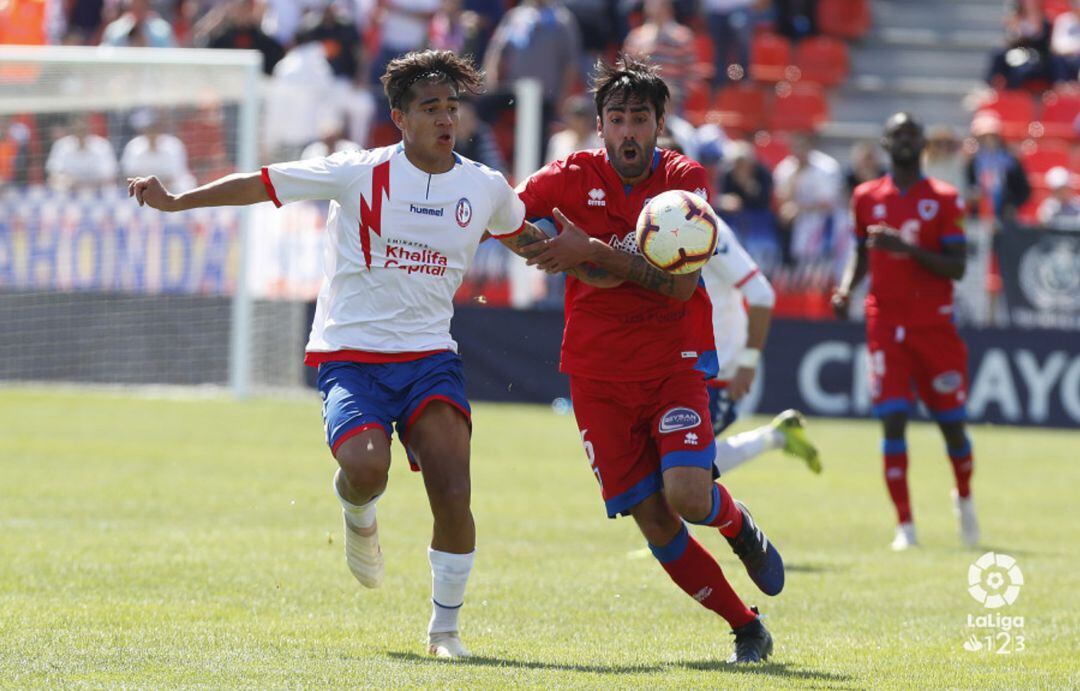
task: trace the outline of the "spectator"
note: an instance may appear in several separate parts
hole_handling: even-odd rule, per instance
[[[385,0],[380,2],[379,29],[380,42],[370,71],[371,81],[377,88],[381,86],[379,81],[390,61],[402,54],[424,48],[427,42],[430,23],[441,5],[441,0]],[[379,108],[385,118],[389,119],[388,108]]]
[[[93,188],[116,184],[117,172],[117,162],[114,150],[106,139],[91,132],[86,116],[81,114],[73,117],[70,124],[70,134],[59,139],[52,145],[46,163],[49,185],[62,189]]]
[[[102,27],[105,0],[74,0],[65,4],[66,35],[63,42],[68,45],[96,45],[100,42]]]
[[[726,148],[727,168],[721,181],[717,206],[723,218],[735,231],[744,247],[766,273],[770,273],[779,265],[783,254],[777,229],[776,218],[772,210],[773,178],[768,169],[757,160],[752,144],[744,141],[731,142]]]
[[[610,0],[564,0],[567,8],[574,17],[578,25],[583,41],[579,72],[586,81],[590,79],[597,60],[608,56],[611,50],[622,43],[624,36],[618,34],[617,7],[618,2]]]
[[[272,160],[294,160],[306,145],[320,137],[320,122],[342,117],[343,111],[338,101],[339,92],[321,43],[307,43],[291,49],[277,65],[266,90],[265,123],[263,128],[264,144]]]
[[[818,0],[775,0],[776,28],[778,33],[794,41],[809,36],[817,34],[816,20]]]
[[[993,54],[987,81],[993,88],[1018,89],[1028,86],[1041,87],[1050,84],[1055,78],[1053,63],[1050,54],[1050,24],[1043,12],[1040,0],[1008,0],[1006,4],[1005,33],[1005,47]]]
[[[284,57],[285,51],[279,42],[267,34],[259,26],[266,6],[259,0],[234,0],[216,7],[204,16],[195,26],[195,40],[198,45],[221,49],[254,49],[259,51],[263,58],[263,72],[268,75],[272,73],[275,66]]]
[[[603,144],[597,132],[597,117],[593,101],[585,95],[577,95],[568,98],[564,105],[564,113],[563,120],[566,128],[550,137],[547,148],[547,162],[563,159],[573,152],[587,149],[600,148]]]
[[[1001,136],[1002,122],[994,113],[981,113],[972,122],[971,133],[976,139],[978,148],[968,165],[967,181],[970,192],[969,211],[993,218],[999,223],[1015,218],[1017,211],[1029,198],[1031,191],[1027,176],[1019,161],[1006,147]]]
[[[482,47],[486,42],[482,35],[482,19],[476,12],[464,10],[463,0],[442,0],[442,5],[434,17],[430,28],[429,47],[438,50],[448,50],[460,55],[482,56]]]
[[[126,11],[115,20],[105,27],[100,45],[162,48],[175,46],[175,39],[171,24],[151,10],[150,0],[125,0]]]
[[[856,187],[864,182],[882,177],[887,172],[886,168],[878,154],[879,144],[871,140],[864,140],[855,143],[852,148],[849,163],[845,170],[845,177],[848,195],[850,196]]]
[[[1080,0],[1071,0],[1071,10],[1062,13],[1054,20],[1050,46],[1059,67],[1059,78],[1064,81],[1076,82],[1080,73]]]
[[[294,45],[295,36],[304,14],[308,9],[321,7],[331,0],[266,0],[266,9],[262,16],[261,30],[272,37],[282,46],[288,48]]]
[[[475,107],[472,102],[464,100],[459,103],[459,121],[458,125],[456,151],[463,156],[505,174],[509,172],[505,160],[499,149],[494,133],[489,125],[478,118]]]
[[[927,143],[923,153],[923,171],[926,176],[940,180],[954,187],[963,194],[966,189],[966,159],[962,150],[961,142],[951,126],[942,124],[929,127],[927,133]]]
[[[714,92],[721,90],[731,81],[742,80],[748,72],[750,46],[754,24],[754,6],[757,0],[703,0],[702,6],[714,49],[714,63],[713,82]]]
[[[322,133],[320,139],[308,145],[299,156],[301,160],[324,157],[344,151],[358,150],[362,148],[359,144],[345,137],[343,123],[332,124],[328,121],[322,128]]]
[[[152,175],[156,176],[171,190],[182,192],[195,188],[195,180],[188,168],[186,149],[180,139],[164,132],[163,124],[159,115],[148,109],[139,109],[131,117],[131,124],[140,134],[127,143],[121,157],[121,169],[124,177],[146,177]]]
[[[336,4],[329,3],[322,7],[310,10],[303,17],[299,31],[296,36],[297,45],[309,42],[321,42],[326,52],[327,59],[336,77],[347,80],[351,83],[356,82],[363,58],[363,46],[360,34],[355,23],[341,12]]]
[[[1052,194],[1041,203],[1036,214],[1040,225],[1065,230],[1080,230],[1080,197],[1073,189],[1073,178],[1068,169],[1059,166],[1050,169],[1045,176],[1046,184]]]
[[[648,58],[660,68],[661,74],[671,91],[671,111],[681,115],[691,80],[697,78],[696,64],[697,60],[693,34],[688,27],[675,22],[672,0],[644,0],[644,23],[630,32],[622,47],[626,53],[642,58]]]
[[[508,11],[497,26],[484,59],[489,96],[477,104],[482,120],[494,122],[502,110],[512,106],[514,84],[518,79],[533,78],[540,82],[543,93],[543,109],[540,130],[537,134],[541,146],[546,144],[548,130],[556,111],[580,76],[581,36],[574,16],[557,0],[525,0]]]
[[[7,185],[26,185],[29,181],[29,153],[30,131],[26,124],[0,117],[0,187]]]
[[[841,166],[835,159],[813,148],[812,136],[806,133],[793,135],[791,142],[791,154],[780,162],[774,171],[774,187],[781,228],[788,237],[786,255],[789,261],[811,262],[823,259],[831,260],[840,247],[843,231],[839,226],[838,212],[842,209],[843,180]]]

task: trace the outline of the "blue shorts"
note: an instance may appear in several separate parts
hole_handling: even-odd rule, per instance
[[[408,452],[408,430],[430,402],[440,401],[450,404],[462,413],[471,426],[471,410],[467,399],[461,358],[456,353],[446,351],[408,362],[374,364],[349,362],[330,362],[319,365],[317,384],[323,398],[323,413],[327,442],[333,453],[348,439],[368,429],[381,428],[389,438],[395,424],[398,436]],[[419,469],[409,452],[410,464],[415,471]]]
[[[735,421],[738,415],[737,403],[728,396],[726,386],[716,386],[708,385],[709,401],[709,411],[714,435],[719,435]]]

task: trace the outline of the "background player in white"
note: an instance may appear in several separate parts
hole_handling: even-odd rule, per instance
[[[784,411],[769,424],[722,439],[718,436],[737,419],[736,405],[749,391],[753,383],[770,324],[775,295],[771,285],[725,223],[718,223],[719,234],[716,253],[700,272],[712,305],[713,332],[716,345],[717,377],[709,382],[709,407],[714,433],[717,437],[715,466],[720,473],[725,473],[768,450],[779,449],[804,460],[812,472],[820,474],[821,466],[817,449],[806,438],[802,414],[795,410]]]
[[[319,199],[331,200],[327,221],[324,276],[304,362],[318,366],[327,441],[339,466],[333,487],[344,509],[347,565],[364,587],[380,586],[384,569],[377,531],[375,504],[387,485],[393,424],[414,468],[421,471],[434,520],[429,556],[432,573],[433,614],[428,628],[430,654],[442,657],[469,656],[458,635],[458,617],[474,558],[475,529],[470,507],[470,411],[456,345],[449,332],[454,296],[485,232],[499,238],[516,253],[530,254],[521,248],[547,236],[524,221],[524,207],[502,175],[454,153],[459,92],[478,92],[483,79],[470,63],[445,50],[410,53],[391,62],[382,79],[403,142],[395,146],[269,166],[256,173],[230,175],[183,194],[170,194],[155,177],[129,179],[129,192],[138,202],[167,212],[201,207]],[[574,271],[581,279],[591,280],[585,268]]]

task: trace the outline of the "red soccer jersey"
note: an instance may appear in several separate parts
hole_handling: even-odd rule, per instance
[[[947,184],[931,178],[922,178],[905,192],[896,187],[890,175],[858,185],[852,199],[856,235],[860,243],[866,241],[868,227],[879,223],[896,228],[904,240],[929,251],[940,252],[945,244],[964,242],[963,205],[956,190]],[[867,318],[898,325],[918,326],[942,323],[951,320],[953,309],[953,282],[924,268],[909,256],[880,250],[869,250],[870,285],[865,304]]]
[[[569,374],[610,381],[644,381],[694,367],[700,354],[712,349],[711,305],[701,285],[689,301],[681,302],[628,282],[612,289],[597,289],[568,276],[565,294],[565,321],[560,370]],[[703,167],[689,158],[669,150],[656,150],[649,178],[633,186],[625,186],[601,149],[575,152],[564,160],[553,162],[530,177],[518,191],[530,219],[550,217],[555,207],[591,236],[600,238],[619,249],[638,254],[635,232],[637,219],[646,201],[666,190],[683,189],[707,198],[707,178]]]

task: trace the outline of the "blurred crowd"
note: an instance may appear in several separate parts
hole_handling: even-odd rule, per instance
[[[595,107],[585,91],[594,61],[625,51],[649,56],[660,65],[673,93],[666,143],[700,161],[712,175],[715,206],[782,290],[786,281],[826,295],[851,248],[848,201],[854,187],[887,171],[877,141],[858,142],[841,162],[819,149],[813,130],[827,118],[824,91],[844,81],[847,67],[846,43],[868,30],[870,4],[863,0],[193,0],[7,0],[0,2],[0,43],[257,49],[266,77],[259,153],[264,162],[323,155],[348,148],[385,145],[397,140],[378,80],[391,58],[426,46],[471,55],[486,72],[487,93],[461,106],[460,153],[509,174],[514,150],[514,83],[523,77],[539,80],[543,95],[541,131],[536,133],[548,162],[600,144],[595,131]],[[942,125],[929,127],[925,171],[958,187],[967,198],[969,213],[1002,222],[1014,219],[1080,229],[1080,204],[1075,173],[1078,119],[1050,132],[1050,110],[1080,98],[1073,89],[1080,66],[1080,0],[1010,0],[1006,5],[1006,45],[994,54],[987,79],[996,90],[982,102],[967,134]],[[116,184],[125,176],[155,173],[174,189],[188,188],[233,170],[235,106],[202,103],[189,108],[0,118],[0,184],[47,184],[64,188]],[[1018,89],[1037,105],[1019,115],[1023,132],[1013,132],[1005,94]],[[1044,114],[1047,125],[1036,141],[1029,129]]]

